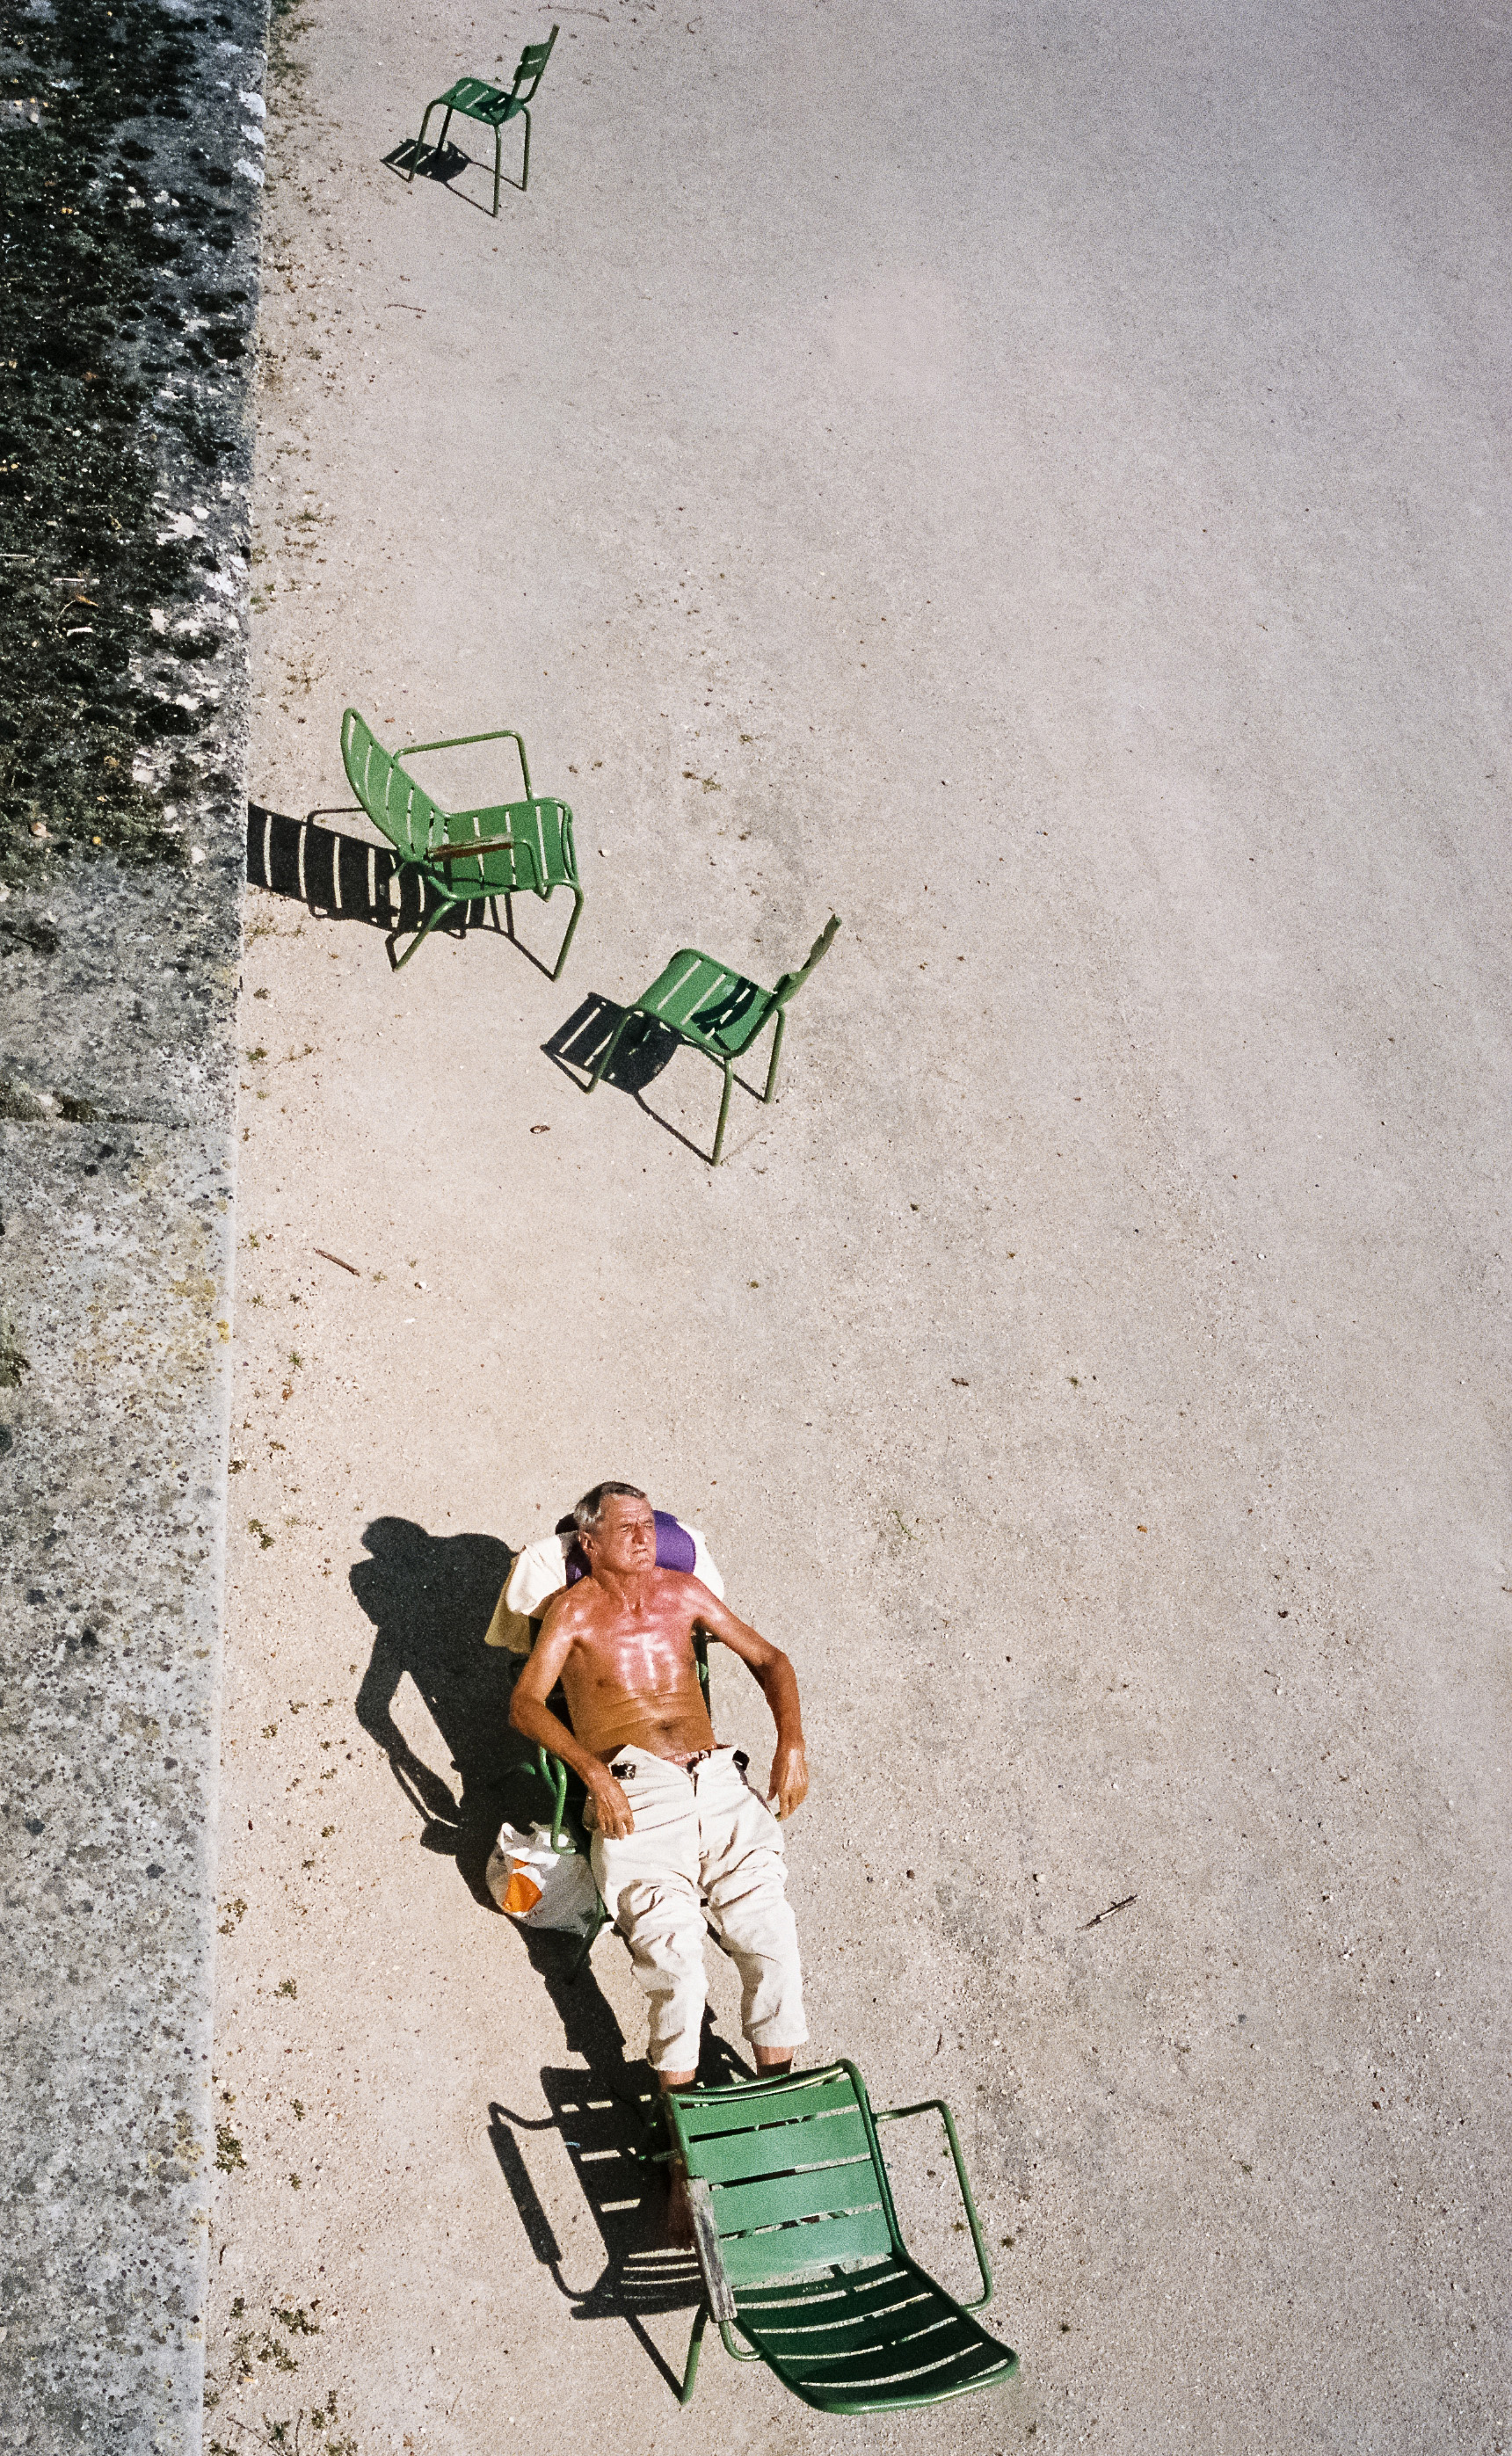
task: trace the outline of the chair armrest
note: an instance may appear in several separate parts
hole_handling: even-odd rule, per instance
[[[761,2357],[754,2349],[737,2344],[732,2332],[739,2324],[735,2297],[723,2262],[713,2212],[711,2185],[706,2178],[690,2178],[686,2183],[693,2220],[695,2250],[710,2313],[718,2324],[726,2352],[737,2361],[761,2361]]]
[[[942,2118],[983,2283],[982,2294],[960,2306],[967,2311],[982,2308],[991,2300],[993,2289],[992,2279],[980,2222],[966,2172],[953,2119],[949,2106],[942,2099],[933,2099],[902,2108],[874,2112],[873,2120],[877,2127],[888,2121],[904,2119],[928,2112],[937,2112]]]
[[[540,1775],[553,1793],[551,1841],[553,1850],[562,1852],[572,1847],[563,1832],[568,1770],[564,1762],[540,1745],[537,1751],[538,1769]]]
[[[713,2212],[711,2184],[705,2178],[690,2178],[687,2186],[694,2226],[694,2245],[712,2317],[723,2325],[735,2323],[737,2315],[734,2295],[723,2262]]]
[[[469,858],[501,849],[514,849],[516,839],[507,836],[471,841],[457,842],[431,848],[424,856],[430,862],[442,863],[464,858]]]
[[[469,747],[502,739],[511,739],[516,742],[520,756],[527,799],[533,797],[524,745],[520,734],[514,728],[501,728],[493,731],[406,746],[392,755],[398,762],[421,753],[453,747]]]

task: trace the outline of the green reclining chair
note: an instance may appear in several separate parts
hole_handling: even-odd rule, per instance
[[[682,2402],[693,2394],[703,2332],[711,2315],[735,2360],[763,2360],[793,2393],[821,2411],[855,2415],[927,2406],[1010,2380],[1019,2358],[970,2315],[991,2299],[991,2269],[951,2114],[942,2099],[873,2114],[860,2072],[845,2060],[819,2070],[717,2089],[670,2092],[663,2100],[675,2154],[686,2167],[705,2296],[690,2340]],[[880,2125],[930,2111],[942,2116],[982,2279],[982,2293],[960,2304],[919,2267],[903,2244],[877,2133]]]
[[[666,1026],[724,1067],[724,1085],[711,1165],[720,1164],[729,1105],[734,1061],[751,1046],[769,1018],[775,1017],[775,1031],[763,1101],[770,1102],[774,1095],[788,1003],[827,952],[841,925],[833,913],[800,970],[784,974],[771,992],[692,948],[680,949],[648,990],[623,1013],[596,1064],[586,1090],[591,1094],[605,1072],[631,1019],[640,1014]]]
[[[396,968],[407,963],[437,923],[473,901],[504,899],[509,934],[513,935],[512,894],[529,890],[547,903],[559,885],[574,896],[574,910],[551,977],[556,980],[562,971],[582,907],[583,891],[579,884],[571,809],[560,799],[533,796],[523,741],[513,729],[409,746],[401,752],[389,752],[356,708],[345,709],[341,730],[342,762],[358,803],[399,855],[399,874],[412,870],[421,880],[433,905]],[[402,761],[419,755],[504,739],[516,741],[527,800],[456,813],[444,810],[407,772]]]
[[[500,203],[501,127],[515,115],[524,117],[523,167],[521,187],[523,194],[528,188],[531,125],[528,104],[534,97],[560,30],[554,23],[547,41],[524,47],[510,89],[504,90],[477,77],[464,76],[426,106],[408,174],[410,185],[424,150],[426,129],[434,110],[442,109],[444,113],[437,153],[444,152],[453,113],[493,129],[495,136],[495,157],[493,216],[498,217]]]

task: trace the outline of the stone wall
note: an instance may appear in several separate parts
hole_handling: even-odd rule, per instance
[[[208,2205],[216,2145],[210,2080],[215,1776],[229,1392],[235,1073],[247,709],[247,521],[266,22],[257,7],[33,0],[8,12],[0,41],[0,1542],[7,1554],[0,1809],[5,1828],[6,2078],[0,2130],[7,2209],[0,2357],[0,2446],[123,2451],[199,2446]]]

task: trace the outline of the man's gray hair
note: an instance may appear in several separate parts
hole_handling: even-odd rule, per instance
[[[580,1534],[594,1532],[602,1516],[603,1502],[612,1495],[645,1500],[649,1497],[639,1488],[620,1481],[605,1481],[595,1485],[577,1503],[572,1513],[573,1520]]]

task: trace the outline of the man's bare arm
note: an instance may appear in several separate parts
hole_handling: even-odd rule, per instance
[[[563,1596],[549,1607],[539,1637],[514,1685],[508,1716],[513,1729],[558,1755],[583,1782],[594,1801],[599,1830],[607,1838],[623,1839],[633,1832],[633,1816],[624,1792],[602,1760],[584,1749],[546,1702],[559,1678],[572,1648],[575,1634]]]
[[[763,1689],[777,1729],[777,1740],[767,1794],[776,1800],[779,1818],[791,1816],[807,1795],[808,1780],[796,1672],[788,1656],[742,1621],[702,1583],[695,1622],[745,1662]]]

